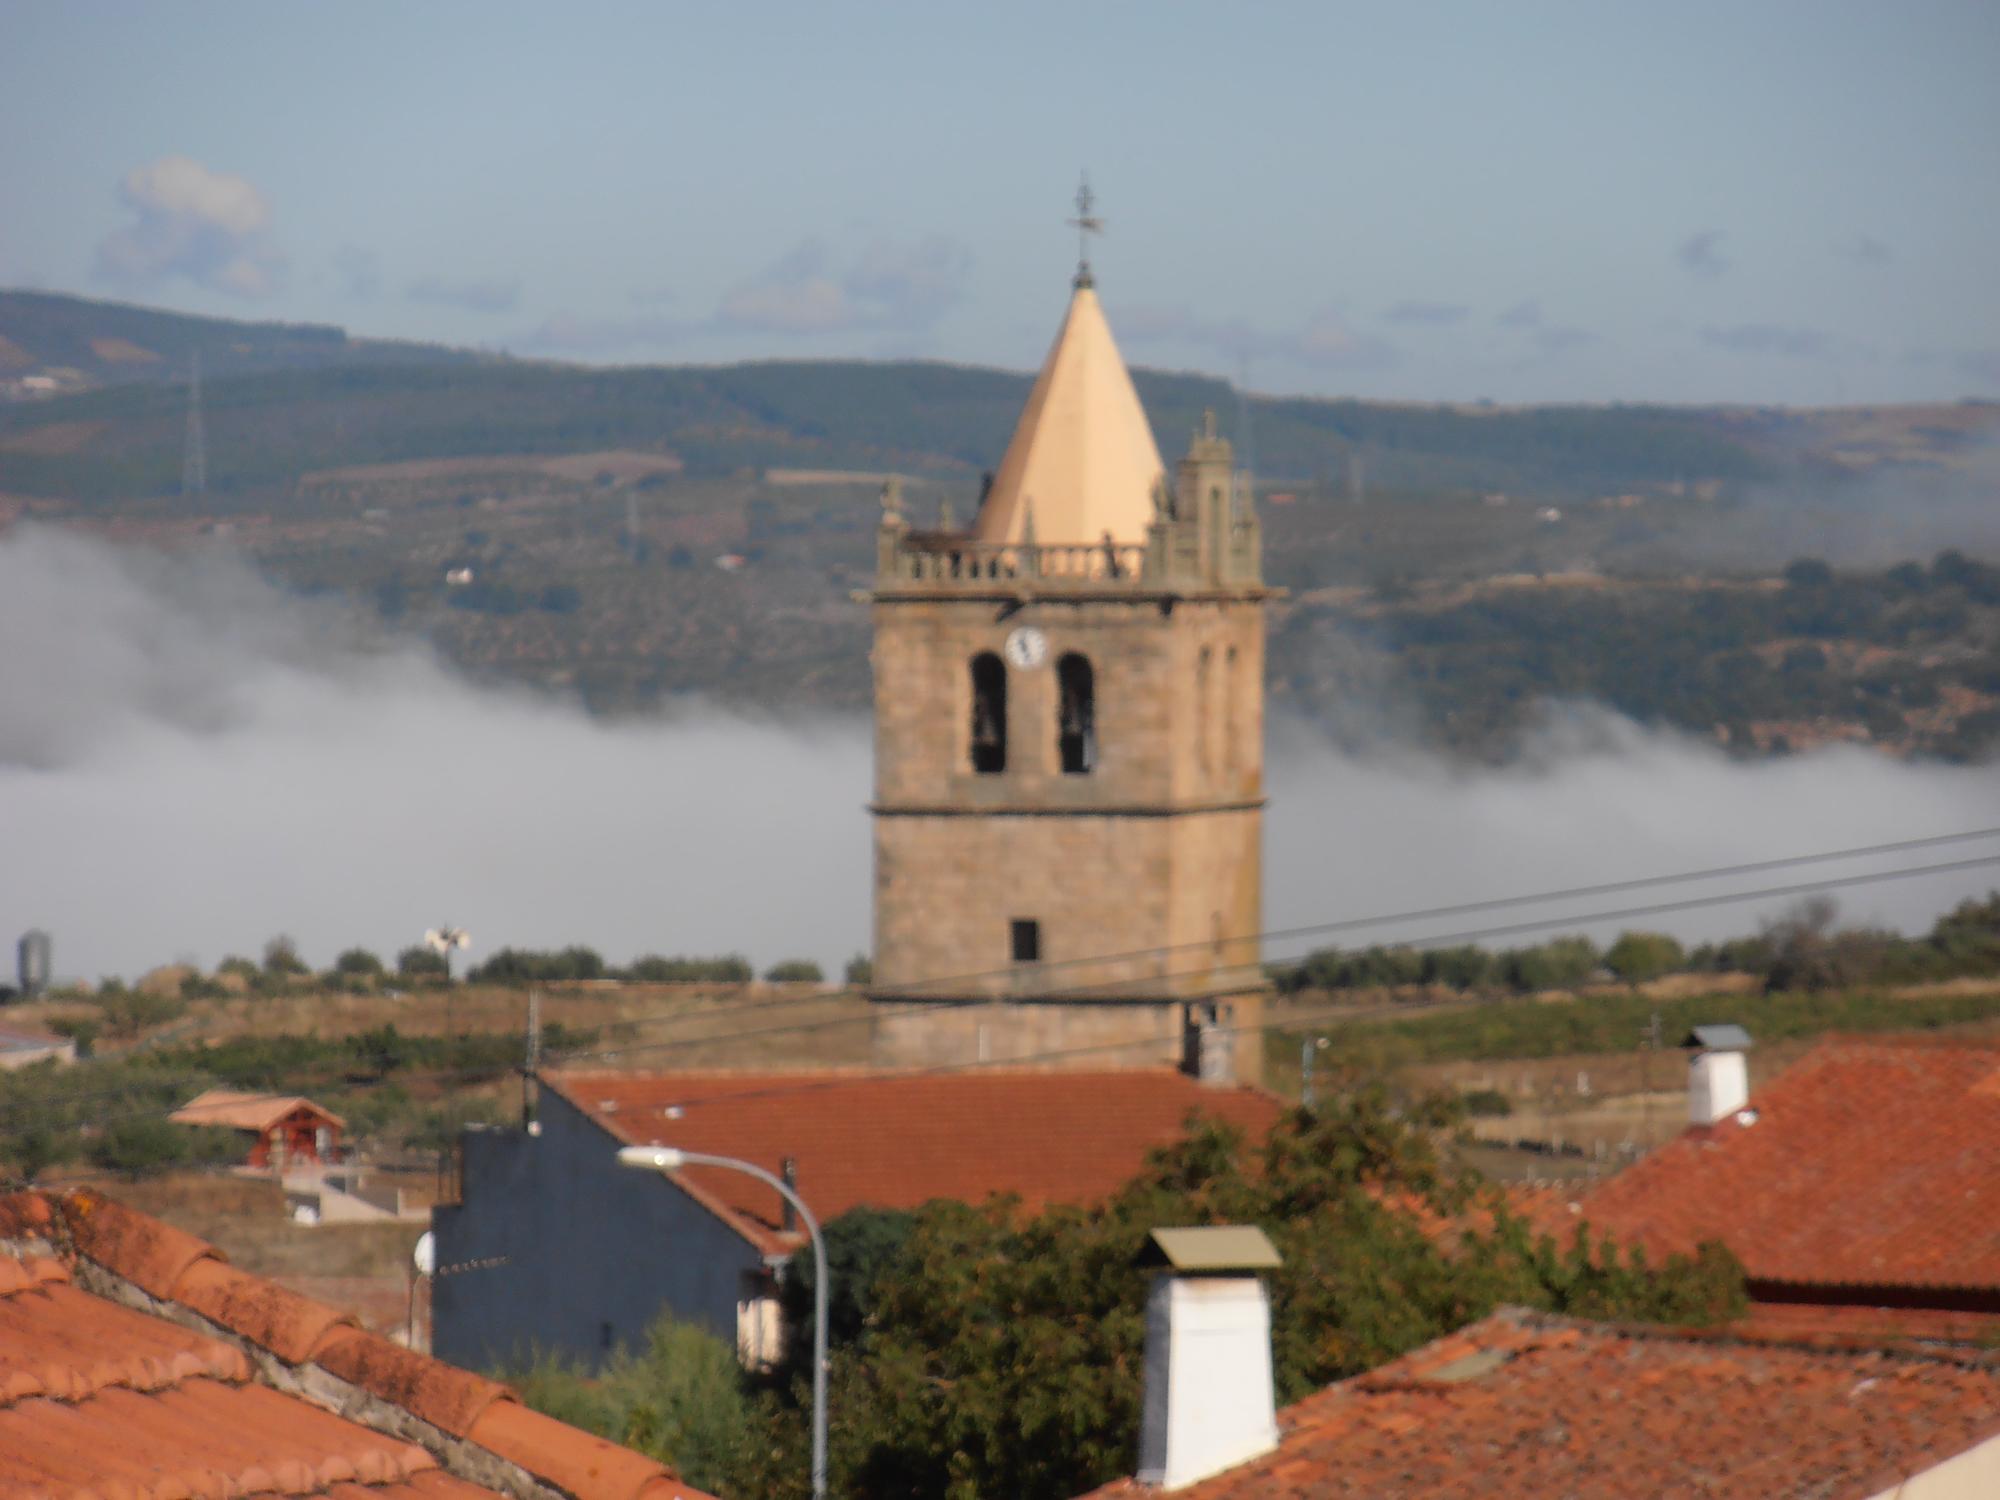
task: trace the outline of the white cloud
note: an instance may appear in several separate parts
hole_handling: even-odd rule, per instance
[[[803,241],[775,263],[726,293],[713,320],[716,327],[802,336],[847,331],[924,332],[965,297],[973,261],[972,251],[958,240],[936,235],[909,242],[879,240],[868,245],[848,265],[838,265],[824,243],[814,239]]]
[[[179,277],[214,291],[251,299],[273,292],[285,262],[270,240],[271,210],[263,194],[246,178],[213,170],[186,156],[170,155],[130,171],[119,187],[119,197],[135,220],[107,237],[98,245],[97,270],[108,281],[143,287]]]
[[[856,314],[837,278],[831,273],[826,247],[815,239],[802,242],[778,261],[724,295],[716,321],[728,327],[789,334],[823,333],[852,325]]]

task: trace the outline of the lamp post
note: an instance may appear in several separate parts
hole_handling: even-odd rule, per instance
[[[672,1171],[688,1165],[707,1166],[731,1170],[756,1178],[773,1189],[797,1211],[808,1232],[815,1258],[815,1308],[813,1380],[812,1491],[815,1500],[823,1500],[827,1492],[827,1415],[826,1394],[829,1268],[818,1222],[797,1193],[778,1176],[750,1162],[734,1158],[667,1147],[634,1145],[621,1148],[616,1155],[621,1165],[641,1170]]]

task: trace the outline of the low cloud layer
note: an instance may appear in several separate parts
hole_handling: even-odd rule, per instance
[[[17,528],[0,543],[0,805],[10,858],[0,864],[0,922],[51,929],[64,975],[129,974],[181,957],[209,964],[287,932],[318,965],[355,942],[389,955],[440,922],[467,927],[477,949],[589,943],[617,962],[644,953],[745,951],[760,963],[803,954],[832,967],[868,944],[870,734],[859,718],[784,724],[706,711],[610,725],[550,700],[468,685],[410,644],[380,640],[332,611],[285,596],[225,554],[130,551],[48,528]],[[1991,770],[1908,766],[1850,750],[1746,767],[1698,745],[1585,710],[1557,719],[1508,770],[1456,768],[1410,749],[1343,753],[1300,724],[1272,729],[1266,918],[1277,927],[2000,823],[2000,780]],[[1919,926],[1955,899],[2000,883],[2000,872],[1861,890],[1843,904],[1852,917]],[[1686,935],[1747,930],[1753,915],[1740,909],[1661,920]]]
[[[1818,479],[1758,486],[1661,545],[1698,566],[1715,566],[1731,571],[1779,567],[1801,557],[1817,558],[1841,567],[1874,569],[1914,560],[1926,563],[1944,550],[1958,549],[1986,559],[2000,557],[2000,436],[1962,438],[1947,469],[1885,464],[1874,472],[1833,483]]]
[[[209,290],[246,298],[260,298],[274,290],[284,262],[270,238],[271,211],[265,197],[247,178],[214,170],[186,156],[168,155],[130,171],[122,181],[118,195],[133,219],[99,243],[96,266],[101,279],[134,289],[152,288],[174,279],[184,279]]]

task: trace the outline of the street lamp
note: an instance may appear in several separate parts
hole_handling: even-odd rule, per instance
[[[717,1167],[755,1177],[779,1193],[798,1213],[808,1232],[815,1257],[815,1310],[813,1378],[812,1491],[815,1500],[824,1500],[827,1490],[827,1416],[826,1393],[829,1267],[818,1222],[796,1192],[780,1177],[748,1161],[665,1146],[630,1146],[622,1147],[616,1155],[621,1165],[641,1170],[672,1171],[688,1165]]]

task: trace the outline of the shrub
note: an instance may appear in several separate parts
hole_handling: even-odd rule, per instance
[[[1605,966],[1622,981],[1636,984],[1679,969],[1685,964],[1685,954],[1679,942],[1670,935],[1650,932],[1624,932],[1604,955]]]
[[[398,975],[406,980],[417,981],[449,978],[449,968],[445,957],[425,946],[417,945],[403,949],[397,956],[396,965]]]
[[[814,961],[806,959],[787,959],[774,964],[766,971],[764,978],[770,982],[823,982],[824,976],[821,967]]]
[[[1500,966],[1507,983],[1518,991],[1529,992],[1573,987],[1586,981],[1599,965],[1599,956],[1594,945],[1582,935],[1556,938],[1535,947],[1509,951],[1500,958]]]
[[[514,985],[600,979],[606,971],[602,958],[595,950],[582,946],[571,946],[556,953],[504,948],[469,973],[468,978],[477,982]]]
[[[1468,1115],[1483,1118],[1497,1118],[1510,1116],[1513,1112],[1512,1100],[1503,1092],[1492,1088],[1484,1088],[1465,1092],[1459,1101]]]
[[[375,954],[363,948],[355,947],[342,951],[335,960],[334,970],[337,974],[379,978],[385,971],[383,963]]]
[[[282,934],[270,939],[263,951],[263,970],[266,975],[289,977],[307,974],[311,971],[300,957],[295,942],[291,937]]]
[[[92,1056],[94,1042],[100,1030],[100,1022],[84,1018],[62,1017],[50,1020],[47,1024],[49,1030],[57,1035],[69,1038],[75,1042],[77,1058],[84,1059]]]
[[[104,1033],[112,1038],[129,1039],[148,1029],[177,1019],[185,1013],[186,1002],[177,996],[156,995],[126,988],[123,984],[113,981],[101,986],[95,999],[102,1013]]]
[[[870,985],[873,980],[873,966],[871,958],[863,954],[857,954],[848,960],[844,970],[843,978],[847,985],[856,987]]]
[[[235,1131],[210,1127],[181,1126],[161,1117],[145,1116],[113,1121],[89,1144],[88,1155],[93,1164],[135,1180],[147,1174],[183,1164],[233,1160],[243,1153],[243,1144]]]
[[[754,969],[746,958],[738,953],[716,957],[699,957],[647,955],[635,961],[626,971],[627,978],[648,983],[691,982],[716,983],[742,983],[754,978]]]

